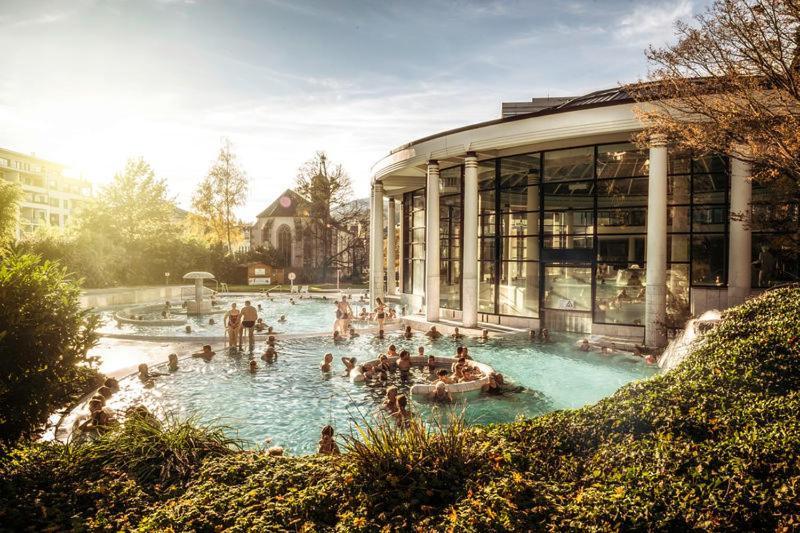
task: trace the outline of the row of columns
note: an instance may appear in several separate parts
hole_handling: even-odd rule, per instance
[[[668,194],[668,153],[666,137],[653,135],[649,150],[649,164],[646,260],[645,342],[648,346],[659,347],[666,345],[667,289]],[[479,286],[478,281],[478,163],[476,155],[470,152],[466,154],[464,165],[462,276],[462,322],[465,327],[476,327],[478,323]],[[439,166],[438,161],[428,161],[426,177],[426,247],[425,309],[427,321],[438,321],[440,314],[440,259]],[[742,302],[750,292],[751,280],[751,233],[746,217],[733,216],[729,224],[728,305],[735,305]],[[371,204],[370,275],[370,296],[373,303],[375,297],[383,295],[383,269],[374,267],[383,264],[383,191],[380,181],[373,185]],[[730,213],[737,215],[748,213],[751,200],[750,164],[738,159],[731,159]],[[387,252],[387,292],[395,294],[395,245],[396,208],[394,198],[389,198]]]

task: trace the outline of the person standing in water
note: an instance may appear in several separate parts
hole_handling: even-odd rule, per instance
[[[244,330],[247,330],[249,347],[254,347],[254,329],[258,316],[258,312],[255,307],[252,306],[250,301],[248,299],[241,311],[242,321],[242,327],[239,334],[239,345],[241,348]]]
[[[386,307],[381,298],[376,298],[375,312],[378,325],[380,330],[384,330],[384,324],[386,316]]]
[[[339,330],[342,335],[346,334],[350,326],[350,321],[353,316],[353,312],[345,295],[343,295],[340,302],[337,303],[337,314]]]
[[[241,312],[237,307],[236,303],[232,303],[230,309],[225,313],[223,322],[228,334],[229,347],[234,349],[237,345],[237,339],[239,348],[241,348],[241,338],[239,334],[242,325],[241,322]]]

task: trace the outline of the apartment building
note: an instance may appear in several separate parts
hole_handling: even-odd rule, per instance
[[[91,197],[92,191],[91,183],[86,180],[64,176],[64,166],[57,163],[39,158],[32,154],[26,154],[6,149],[0,147],[0,179],[19,183],[23,193],[19,206],[19,219],[16,233],[17,239],[41,226],[52,226],[64,228],[75,211],[82,203]]]

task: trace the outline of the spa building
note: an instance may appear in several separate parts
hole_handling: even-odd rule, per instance
[[[723,155],[697,157],[671,148],[663,138],[651,138],[647,148],[636,147],[630,139],[643,128],[634,111],[635,102],[624,90],[617,88],[544,104],[535,98],[531,105],[505,104],[502,118],[445,131],[399,146],[373,166],[370,250],[370,293],[398,298],[410,313],[421,312],[429,322],[448,319],[472,328],[482,323],[598,334],[639,339],[651,346],[663,346],[671,328],[681,328],[689,316],[741,303],[753,291],[797,279],[798,259],[780,248],[778,234],[753,230],[735,214],[748,212],[764,192],[751,185],[749,164]]]

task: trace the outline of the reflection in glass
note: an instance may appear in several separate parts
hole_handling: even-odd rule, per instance
[[[598,236],[598,255],[597,257],[599,262],[615,262],[627,264],[643,264],[645,257],[645,235],[622,235],[618,236]]]
[[[692,208],[692,230],[695,232],[724,232],[727,220],[727,207],[723,206],[696,206]]]
[[[537,317],[539,304],[539,262],[532,262],[515,261],[501,263],[501,277],[499,283],[498,301],[500,314],[531,317]]]
[[[692,273],[692,285],[720,286],[726,284],[725,265],[726,250],[724,234],[717,235],[692,235],[692,259],[691,263]]]
[[[753,262],[752,277],[752,286],[762,288],[770,287],[781,283],[796,282],[800,279],[800,261],[790,235],[754,234],[752,241],[752,258]]]
[[[637,149],[632,143],[621,143],[619,144],[598,146],[597,163],[597,178],[614,177],[647,176],[649,169],[649,151]]]
[[[495,281],[494,262],[480,261],[479,286],[479,311],[486,313],[495,313]]]
[[[577,148],[545,152],[543,161],[544,171],[544,181],[555,181],[581,179],[589,179],[593,178],[594,147]]]
[[[689,262],[689,234],[673,234],[668,236],[667,251],[667,262]]]
[[[500,189],[527,187],[525,186],[539,183],[540,167],[540,154],[536,153],[534,154],[527,154],[502,158],[500,165]]]
[[[608,209],[598,210],[598,234],[604,234],[627,233],[646,233],[647,210],[643,206],[642,208]]]
[[[591,287],[592,283],[590,267],[582,267],[546,265],[544,279],[545,283],[544,304],[546,308],[555,309],[586,311],[591,310]]]
[[[640,325],[644,322],[645,304],[645,270],[642,265],[637,264],[627,265],[615,265],[603,263],[598,263],[597,268],[596,299],[594,315],[595,322],[621,324]]]
[[[647,206],[648,178],[625,178],[623,179],[617,179],[601,180],[597,182],[597,204],[599,208],[611,207],[634,206]]]
[[[726,198],[726,191],[728,187],[728,182],[727,175],[721,174],[702,174],[693,176],[693,196],[692,200],[695,205],[699,204],[724,203]]]
[[[576,209],[580,208],[589,209],[594,209],[594,182],[590,181],[571,181],[573,182],[553,183],[548,183],[543,186],[544,205],[544,209],[548,210],[555,209]]]
[[[667,327],[672,328],[683,328],[689,317],[690,312],[689,289],[689,264],[669,264],[667,272]]]

